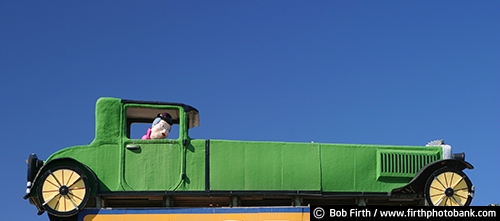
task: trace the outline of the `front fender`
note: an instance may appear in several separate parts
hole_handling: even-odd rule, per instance
[[[26,161],[28,165],[27,170],[27,184],[26,195],[22,198],[26,199],[30,196],[31,188],[32,190],[33,183],[40,170],[43,166],[44,162],[41,160],[39,160],[36,154],[32,153],[29,157],[27,161]]]
[[[417,197],[419,198],[423,196],[425,185],[429,177],[433,172],[438,170],[442,168],[453,168],[461,171],[465,169],[473,169],[474,167],[469,163],[465,161],[457,159],[446,159],[442,160],[436,161],[423,167],[408,184],[402,187],[393,189],[390,194],[394,198],[408,198],[408,196]]]

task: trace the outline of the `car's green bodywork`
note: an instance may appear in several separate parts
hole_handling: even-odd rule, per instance
[[[45,162],[60,158],[72,158],[89,167],[99,179],[100,191],[159,191],[166,190],[187,191],[205,191],[206,185],[205,180],[207,165],[210,177],[209,189],[218,191],[229,190],[273,190],[277,191],[286,190],[322,191],[329,192],[388,192],[395,188],[405,185],[424,165],[442,158],[442,147],[361,145],[343,144],[273,142],[264,142],[221,140],[202,140],[189,138],[186,123],[187,115],[179,106],[142,104],[123,104],[120,99],[102,98],[97,102],[96,113],[96,138],[90,145],[65,148],[51,155]],[[178,139],[152,140],[131,139],[127,138],[126,109],[131,106],[135,107],[177,109],[180,114],[180,135]],[[410,165],[404,165],[400,161],[405,156],[413,157]],[[206,163],[206,142],[209,142],[209,164]],[[140,145],[140,149],[130,150],[125,147],[131,144]],[[190,182],[182,182],[183,172]],[[188,140],[184,149],[183,145],[184,139]],[[389,154],[390,158],[383,158],[384,154]]]
[[[401,146],[377,145],[335,144],[310,142],[273,142],[193,139],[189,137],[189,129],[199,125],[198,110],[188,105],[173,103],[121,100],[117,98],[100,98],[96,104],[96,130],[95,139],[88,145],[74,146],[59,150],[46,159],[38,174],[42,173],[53,165],[78,162],[77,167],[84,167],[96,186],[92,190],[93,196],[133,193],[184,193],[208,195],[212,193],[233,195],[237,193],[295,193],[300,196],[303,192],[320,196],[338,193],[382,193],[389,195],[392,190],[406,186],[424,166],[443,159],[443,149],[439,146]],[[139,122],[151,122],[158,111],[167,111],[173,116],[175,124],[179,126],[179,135],[177,139],[152,140],[130,139],[130,123]],[[32,188],[29,197],[36,198],[36,188]],[[37,186],[39,175],[33,181],[33,186]],[[148,117],[144,117],[144,113],[151,113]]]

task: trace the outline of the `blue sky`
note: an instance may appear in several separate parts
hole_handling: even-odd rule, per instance
[[[424,145],[430,140],[443,139],[454,148],[453,152],[466,152],[466,158],[476,169],[465,171],[477,189],[472,205],[500,204],[499,184],[500,108],[500,24],[500,1],[274,1],[0,1],[0,17],[1,131],[0,136],[3,148],[0,210],[4,218],[22,220],[47,220],[46,215],[38,217],[34,206],[22,199],[26,181],[26,158],[33,152],[44,160],[53,152],[68,146],[91,143],[94,136],[94,106],[97,98],[107,96],[129,99],[179,102],[190,104],[200,111],[201,126],[191,130],[191,137],[198,138],[252,140],[404,145]]]

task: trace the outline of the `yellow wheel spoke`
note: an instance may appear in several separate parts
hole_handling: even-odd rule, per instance
[[[443,199],[446,197],[444,196],[442,197],[440,197],[437,201],[433,201],[435,200],[432,201],[436,203],[432,203],[436,206],[440,205],[443,201]]]
[[[439,178],[436,176],[434,180],[431,184],[430,186],[429,193],[428,193],[430,197],[431,203],[434,205],[439,205],[443,200],[446,197],[444,191],[445,190],[440,187],[443,186],[442,182],[440,182]]]
[[[78,207],[72,199],[71,197],[67,196],[66,196],[68,201],[71,202],[72,206],[73,204],[73,209],[78,208]],[[82,201],[78,202],[79,203]]]
[[[442,187],[446,189],[448,187],[444,185],[436,175],[435,180],[440,184],[441,184]]]
[[[43,205],[45,205],[49,203],[53,200],[58,196],[60,196],[59,193],[55,194],[46,200],[45,199],[44,197],[44,201]]]
[[[446,184],[445,188],[448,187],[449,187],[448,180],[447,182],[447,178],[446,174],[448,173],[443,173],[444,178],[445,182],[445,186]]]
[[[51,208],[56,209],[60,207],[60,202],[61,196],[59,195],[57,199],[58,200],[54,200],[50,202],[52,203],[48,203],[48,206]]]
[[[57,183],[58,188],[59,187],[63,185],[62,184],[59,180],[57,176],[58,176],[63,172],[60,170],[58,170],[54,172],[50,172],[50,174]]]
[[[86,192],[85,189],[80,189],[78,190],[74,190],[69,193],[69,195],[70,195],[75,198],[76,198],[81,201],[83,201],[83,199],[85,195]]]
[[[65,185],[65,183],[64,174],[66,170],[61,170],[61,182],[62,180],[61,184],[64,185]]]
[[[74,187],[79,188],[85,188],[85,185],[82,179],[82,177],[79,177],[79,178],[75,180],[69,185],[66,185],[70,188]]]
[[[455,189],[455,191],[464,191],[464,190],[468,191],[468,187],[466,187],[459,189]]]
[[[438,194],[430,195],[432,197],[440,196],[444,196],[446,194],[442,193],[436,193]]]
[[[446,197],[444,202],[444,206],[451,206],[451,202],[449,198],[447,197]]]
[[[60,191],[57,189],[53,189],[55,190],[42,190],[43,193],[52,193]]]
[[[67,211],[67,201],[65,195],[64,197],[63,195],[62,200],[64,203],[63,202],[63,207],[62,211]]]
[[[71,173],[66,183],[67,186],[69,186],[69,184],[72,178],[74,173],[76,172],[72,171],[71,172]]]
[[[458,205],[457,200],[452,197],[447,197],[448,201],[447,206],[458,206],[459,204]]]
[[[446,197],[446,202],[445,206],[453,206],[453,203],[452,203],[450,198],[448,197]]]
[[[56,185],[48,180],[46,180],[47,182],[42,183],[43,187],[42,185],[42,192],[45,193],[50,192],[54,192],[58,191],[59,187],[59,186]]]
[[[452,188],[457,188],[457,186],[462,185],[463,185],[462,182],[465,183],[466,186],[465,179],[464,181],[463,177],[459,176],[453,183],[451,183]]]
[[[452,198],[456,203],[457,204],[460,206],[464,206],[460,201],[462,200],[458,199],[454,196]]]
[[[460,182],[457,183],[454,187],[454,189],[460,190],[464,189],[468,189],[469,187],[463,178],[462,180],[461,178]]]
[[[51,192],[45,193],[47,192],[42,193],[43,200],[45,203],[45,204],[49,202],[59,195],[59,194],[58,190],[57,192]]]
[[[455,191],[454,196],[457,196],[463,199],[467,199],[467,197],[469,193],[469,192],[465,190],[461,190],[459,191]]]
[[[61,200],[60,207],[57,209],[62,212],[66,212],[74,209],[76,207],[73,207],[71,202],[68,198],[67,196],[63,196],[62,198],[61,196]]]
[[[445,190],[444,189],[440,189],[436,187],[432,186],[431,187],[431,188],[438,191],[442,191],[444,193]]]
[[[49,180],[45,180],[48,182],[46,183],[50,183],[53,187],[59,188],[59,186],[58,185],[54,183]]]
[[[444,193],[438,193],[430,196],[431,202],[434,205],[439,205],[445,197],[446,197]]]

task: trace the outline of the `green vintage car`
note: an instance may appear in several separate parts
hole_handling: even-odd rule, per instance
[[[96,103],[96,138],[88,145],[73,146],[59,150],[43,161],[31,154],[28,160],[28,185],[25,198],[37,207],[40,215],[46,210],[52,217],[74,217],[82,208],[175,207],[300,206],[313,204],[350,205],[437,205],[466,206],[471,204],[474,188],[469,178],[462,172],[465,168],[472,169],[472,165],[464,160],[464,154],[451,154],[451,147],[440,140],[425,146],[407,146],[282,142],[239,141],[227,140],[194,139],[189,136],[189,129],[200,125],[198,110],[186,104],[129,100],[114,98],[100,98]],[[134,126],[139,125],[150,125],[158,113],[169,113],[172,117],[177,137],[158,140],[144,140],[132,136]]]

